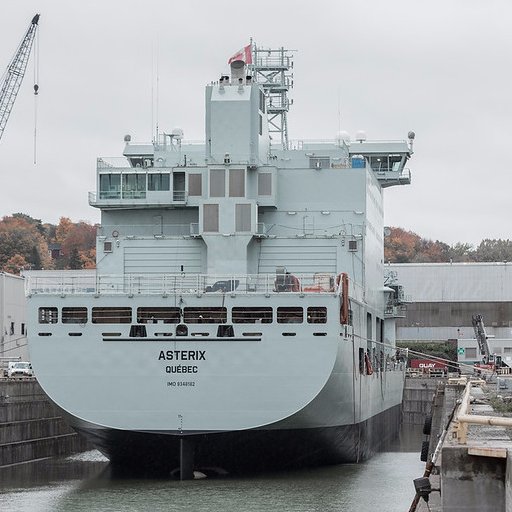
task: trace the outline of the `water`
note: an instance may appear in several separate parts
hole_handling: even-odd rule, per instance
[[[300,512],[364,512],[368,511],[391,512],[407,511],[414,496],[412,479],[423,475],[424,464],[419,461],[419,450],[421,443],[421,431],[402,432],[401,441],[389,451],[378,454],[366,463],[343,465],[291,472],[266,474],[255,477],[211,479],[184,481],[157,479],[148,480],[128,479],[115,479],[111,477],[107,461],[96,451],[86,452],[77,456],[60,459],[51,459],[0,470],[0,511],[54,512],[167,511],[192,512],[220,511],[224,512],[257,511]]]

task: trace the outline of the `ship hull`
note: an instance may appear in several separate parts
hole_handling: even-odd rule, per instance
[[[178,476],[182,462],[184,443],[193,469],[208,474],[243,474],[266,471],[274,471],[346,463],[355,463],[369,458],[377,452],[385,448],[396,439],[401,419],[401,406],[397,405],[361,423],[350,425],[301,429],[257,429],[245,431],[217,432],[181,435],[172,433],[127,431],[81,425],[75,428],[109,458],[114,472],[120,473],[153,475],[157,474]]]

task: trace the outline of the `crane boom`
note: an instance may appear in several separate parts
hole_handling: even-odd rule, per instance
[[[12,59],[2,80],[0,92],[0,139],[1,139],[15,101],[25,73],[36,32],[40,15],[36,14],[33,18],[26,33]]]
[[[487,336],[486,334],[482,315],[472,315],[472,323],[476,338],[480,351],[484,358],[484,363],[488,364],[492,358],[491,357],[489,346],[487,340]]]

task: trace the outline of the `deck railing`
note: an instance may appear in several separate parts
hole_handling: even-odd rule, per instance
[[[39,276],[35,272],[26,277],[26,294],[30,296],[39,294],[50,295],[185,295],[199,295],[212,293],[245,294],[262,294],[293,293],[300,294],[319,293],[340,294],[340,289],[336,276],[327,273],[305,274],[295,274],[210,275],[181,273],[173,274],[142,274],[104,275],[89,273],[82,275],[52,272],[46,275],[43,271]]]

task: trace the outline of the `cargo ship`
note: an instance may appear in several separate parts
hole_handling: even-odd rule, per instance
[[[362,461],[398,434],[405,368],[395,345],[395,320],[404,314],[403,293],[397,282],[385,281],[383,257],[383,189],[410,183],[410,173],[406,165],[412,153],[413,131],[400,141],[371,141],[360,131],[353,140],[343,131],[330,140],[294,141],[288,138],[289,91],[292,85],[292,51],[262,48],[252,43],[228,60],[230,71],[206,86],[205,141],[187,141],[181,128],[155,134],[152,143],[138,144],[125,135],[122,157],[97,159],[97,189],[89,194],[90,206],[101,209],[101,223],[97,235],[97,269],[86,271],[32,271],[25,276],[29,308],[29,345],[32,365],[40,385],[73,426],[110,459],[112,466],[191,477],[196,470],[237,473]]]

